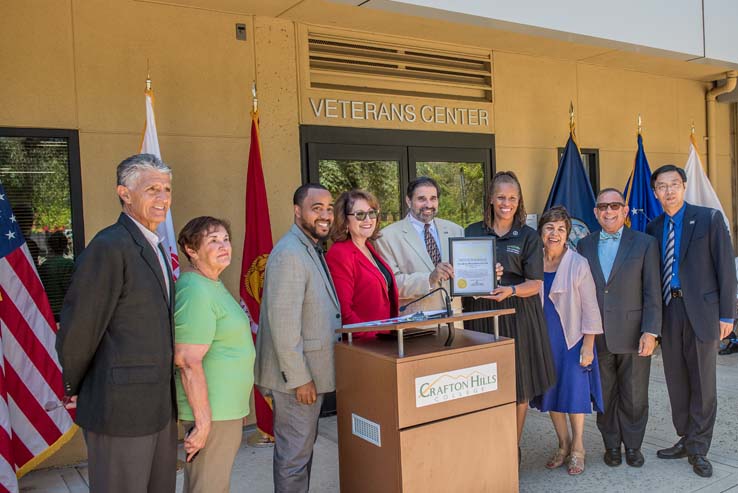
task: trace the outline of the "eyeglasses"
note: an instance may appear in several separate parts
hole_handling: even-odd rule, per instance
[[[683,182],[674,182],[670,184],[663,184],[663,183],[655,185],[654,189],[659,193],[663,193],[669,190],[676,190],[680,189],[683,185]]]
[[[377,218],[378,214],[378,211],[372,209],[368,211],[356,211],[352,213],[347,213],[348,216],[354,216],[357,221],[364,221],[367,217],[372,220]]]
[[[625,206],[625,204],[620,202],[612,202],[610,203],[598,203],[597,202],[596,207],[598,211],[603,212],[609,209],[613,211],[619,211],[621,208]]]

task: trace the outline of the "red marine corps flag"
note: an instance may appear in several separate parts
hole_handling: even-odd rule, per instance
[[[262,166],[258,125],[259,121],[255,87],[253,88],[254,100],[252,113],[251,136],[247,175],[245,207],[245,233],[241,273],[240,293],[241,303],[250,318],[252,333],[255,342],[258,325],[265,270],[268,256],[273,247],[268,205]],[[254,395],[257,427],[264,437],[264,442],[271,442],[273,438],[273,417],[271,403],[254,387]]]
[[[2,185],[0,185],[0,492],[18,492],[17,477],[21,477],[56,451],[72,437],[77,428],[73,423],[73,411],[66,410],[63,404],[64,393],[61,369],[55,348],[57,326],[47,297],[17,220],[13,213]]]

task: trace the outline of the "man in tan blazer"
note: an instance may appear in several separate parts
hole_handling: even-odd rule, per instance
[[[339,304],[323,255],[322,242],[328,235],[333,219],[333,199],[329,191],[320,185],[306,184],[297,189],[293,198],[295,223],[274,247],[267,262],[257,343],[257,358],[255,368],[255,383],[273,399],[275,441],[273,471],[275,492],[308,492],[310,472],[319,416],[324,394],[335,390],[333,345],[336,340],[335,330],[342,327]]]
[[[402,220],[385,227],[381,232],[382,236],[376,242],[376,248],[392,269],[397,281],[400,305],[404,305],[442,285],[449,290],[448,280],[453,277],[453,268],[448,262],[449,245],[448,238],[453,237],[464,237],[464,231],[462,227],[450,221],[436,218],[440,195],[440,190],[436,181],[428,177],[418,177],[409,183],[405,200],[409,210],[408,215]],[[444,294],[439,292],[408,307],[407,313],[445,309]]]

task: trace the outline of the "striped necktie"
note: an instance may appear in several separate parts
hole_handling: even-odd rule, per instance
[[[426,223],[424,226],[424,235],[426,246],[427,251],[434,265],[437,265],[441,260],[441,256],[439,251],[438,246],[430,230],[430,224]]]
[[[667,307],[671,300],[671,282],[673,275],[672,269],[674,261],[675,247],[675,243],[674,222],[672,218],[669,218],[667,234],[667,238],[662,273],[662,293],[664,302]]]

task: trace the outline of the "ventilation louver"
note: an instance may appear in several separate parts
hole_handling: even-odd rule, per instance
[[[491,54],[476,54],[432,49],[422,47],[349,37],[324,33],[308,32],[308,42],[310,87],[385,94],[482,102],[492,102],[492,73]]]
[[[352,434],[381,448],[381,428],[379,424],[352,413]]]

